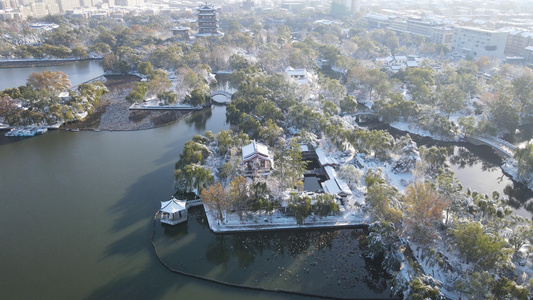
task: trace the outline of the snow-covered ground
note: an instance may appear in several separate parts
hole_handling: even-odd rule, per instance
[[[153,99],[146,100],[139,104],[135,103],[130,106],[130,110],[199,110],[203,108],[202,106],[193,106],[186,104],[171,104],[165,105],[160,101],[156,98],[151,98]]]
[[[338,228],[364,226],[369,224],[373,221],[359,209],[352,204],[349,204],[347,209],[343,207],[338,216],[330,216],[326,217],[310,216],[306,218],[303,224],[297,224],[296,219],[292,216],[287,216],[277,210],[271,214],[254,214],[249,217],[244,217],[241,222],[238,215],[233,213],[225,214],[224,219],[222,222],[215,218],[215,213],[208,206],[204,205],[210,228],[216,233],[231,232],[256,231],[292,229]]]

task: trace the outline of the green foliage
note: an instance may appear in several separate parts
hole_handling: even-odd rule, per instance
[[[281,137],[283,133],[283,129],[277,125],[270,119],[269,119],[264,126],[261,127],[259,133],[260,138],[269,146],[271,147],[275,147]]]
[[[166,105],[170,104],[174,104],[177,103],[177,94],[173,91],[163,91],[165,92],[158,93],[157,96],[158,100],[162,102]]]
[[[367,185],[367,194],[365,199],[372,209],[372,213],[376,220],[390,222],[395,224],[399,224],[403,217],[397,201],[398,194],[398,190],[393,186],[388,185],[385,181],[381,173],[378,171],[369,170],[365,178],[365,182]]]
[[[497,299],[511,299],[526,300],[530,297],[528,289],[524,287],[519,286],[513,281],[503,276],[494,282],[492,289],[493,296]]]
[[[147,91],[148,91],[148,83],[146,82],[140,82],[136,83],[132,91],[126,96],[126,100],[130,103],[140,103],[145,99]]]
[[[458,123],[462,130],[462,132],[465,136],[469,136],[474,134],[476,130],[476,121],[474,116],[470,116],[466,117],[462,116],[458,118]]]
[[[340,102],[340,108],[342,112],[347,113],[354,113],[356,110],[358,103],[355,98],[356,97],[350,96],[345,96]]]
[[[232,145],[233,141],[233,131],[229,130],[225,131],[221,130],[216,136],[218,144],[218,153],[221,155],[225,155],[228,150]]]
[[[187,193],[188,192],[195,192],[198,194],[205,188],[210,185],[214,183],[214,176],[212,175],[210,170],[204,167],[197,164],[189,164],[179,169],[176,169],[174,173],[175,177],[175,186],[178,191]]]
[[[280,190],[283,191],[288,188],[291,189],[303,185],[303,175],[306,169],[307,162],[302,160],[299,144],[297,144],[295,140],[291,140],[285,148],[281,149],[275,153],[275,168],[273,175],[278,179],[280,186]]]
[[[323,105],[323,110],[326,115],[329,116],[337,115],[339,111],[339,108],[331,101],[325,101]]]
[[[297,194],[291,194],[291,198],[289,202],[289,211],[296,217],[297,224],[302,225],[304,221],[312,212],[311,207],[311,198],[307,196],[301,196]]]
[[[109,45],[105,43],[97,43],[89,46],[89,50],[90,52],[94,52],[98,54],[102,54],[109,53],[111,50]]]
[[[511,229],[510,233],[508,233],[507,238],[508,242],[513,248],[515,257],[519,254],[519,251],[526,243],[533,244],[533,225],[532,221],[522,218],[523,217],[512,216],[511,221],[507,224]]]
[[[190,164],[202,164],[208,156],[210,152],[208,148],[204,145],[191,140],[185,143],[182,153],[179,160],[176,164],[176,170]]]
[[[491,99],[488,105],[489,120],[489,127],[495,128],[496,132],[507,133],[514,133],[517,128],[518,128],[520,119],[519,117],[520,109],[519,103],[515,101],[508,94],[500,93],[495,95],[494,95],[493,99]]]
[[[533,144],[529,143],[523,147],[518,147],[515,149],[514,158],[516,159],[518,167],[518,176],[522,179],[527,182],[531,182],[531,178],[533,173]]]
[[[439,169],[445,165],[446,159],[448,156],[448,150],[444,147],[433,146],[429,148],[423,146],[419,148],[421,157],[428,167],[428,171],[432,173],[436,173]]]
[[[189,104],[192,106],[201,106],[207,104],[210,100],[210,98],[208,94],[203,91],[199,89],[195,89],[188,95],[187,95],[184,102]]]
[[[435,83],[433,70],[429,68],[409,68],[406,75],[405,80],[411,91],[412,92],[413,100],[419,103],[424,103],[431,104],[431,88]]]
[[[330,194],[319,194],[315,196],[315,202],[312,209],[314,213],[321,217],[330,216],[328,215],[334,214],[338,214],[340,210],[339,211],[339,206],[336,202],[334,196]]]
[[[154,69],[150,61],[145,61],[138,64],[137,69],[141,74],[145,75],[149,75]]]
[[[450,231],[454,237],[458,251],[463,255],[467,263],[474,263],[476,268],[490,270],[495,269],[502,264],[508,259],[509,249],[505,249],[506,241],[500,237],[489,233],[485,233],[481,224],[477,222],[468,222],[470,223],[460,224],[455,228]]]
[[[376,158],[384,160],[388,159],[389,156],[394,145],[394,139],[391,134],[383,130],[360,130],[351,134],[348,139],[356,149],[359,149],[369,153],[373,151]]]
[[[457,112],[465,108],[466,93],[462,92],[454,83],[449,85],[442,85],[437,88],[437,103],[440,109],[449,116],[453,113]]]
[[[417,277],[410,281],[410,289],[409,298],[415,300],[423,300],[430,299],[435,300],[439,299],[439,292],[440,294],[439,288],[425,283],[422,278]]]

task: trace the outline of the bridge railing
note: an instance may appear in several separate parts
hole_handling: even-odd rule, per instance
[[[516,147],[508,142],[499,138],[487,135],[482,135],[484,138],[492,140],[501,144],[507,147],[512,150],[514,150]]]
[[[504,153],[510,157],[514,156],[514,152],[515,146],[505,141],[495,137],[486,135],[482,135],[480,136],[473,136],[469,137],[472,138],[482,142],[490,146],[495,149],[499,150],[500,152]]]

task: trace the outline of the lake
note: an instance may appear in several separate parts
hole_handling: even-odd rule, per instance
[[[80,84],[102,75],[103,75],[102,60],[87,60],[81,61],[69,62],[65,64],[56,66],[40,67],[16,68],[1,68],[0,73],[2,80],[0,80],[0,91],[9,88],[17,87],[21,85],[25,85],[29,75],[34,72],[41,72],[46,70],[55,72],[60,71],[68,75],[72,86]]]
[[[178,298],[205,299],[222,298],[241,299],[305,299],[300,297],[230,288],[170,273],[157,260],[150,242],[153,216],[160,206],[160,201],[168,200],[174,192],[172,173],[185,142],[207,130],[215,132],[230,128],[225,122],[225,106],[214,106],[212,110],[199,112],[166,127],[132,132],[81,132],[51,131],[44,135],[25,139],[0,137],[0,192],[0,237],[3,243],[0,252],[0,280],[4,283],[1,293],[4,299],[172,299]],[[156,242],[163,258],[173,266],[217,279],[272,288],[278,287],[330,295],[381,298],[389,296],[389,283],[380,270],[364,259],[360,243],[365,236],[355,230],[286,232],[218,236],[209,231],[202,209],[192,209],[189,221],[175,228],[168,228],[156,223]]]
[[[79,132],[51,131],[44,135],[26,139],[10,139],[0,136],[0,238],[2,245],[0,252],[0,279],[3,284],[0,294],[6,299],[180,299],[210,299],[217,298],[240,299],[307,299],[303,297],[250,291],[222,286],[170,273],[158,262],[150,242],[153,216],[160,206],[160,201],[168,200],[174,192],[172,174],[184,144],[196,134],[230,128],[225,122],[225,106],[214,106],[212,110],[198,112],[173,124],[161,128],[130,132]],[[344,297],[387,297],[390,284],[380,270],[363,258],[362,244],[365,238],[355,230],[283,232],[252,234],[215,235],[209,230],[202,209],[193,209],[188,223],[171,228],[156,223],[156,242],[162,258],[173,267],[216,279],[271,288],[277,287]],[[462,170],[473,170],[462,181],[492,174],[498,179],[499,174],[483,168],[487,161],[476,161],[462,165],[461,160],[472,161],[472,157],[464,154],[452,166],[460,178]],[[480,187],[493,191],[492,176],[473,189],[483,192]]]

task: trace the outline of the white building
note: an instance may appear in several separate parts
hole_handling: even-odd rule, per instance
[[[285,73],[292,79],[296,81],[299,84],[304,84],[306,83],[311,84],[312,82],[312,78],[311,74],[309,74],[305,68],[297,69],[295,69],[289,66],[285,69]]]
[[[504,52],[507,40],[508,33],[468,27],[455,27],[453,30],[452,45],[452,51],[459,54],[465,55],[469,55],[475,58],[478,58],[482,56],[494,57],[502,59],[505,57]]]
[[[336,195],[342,197],[346,197],[352,195],[351,190],[346,183],[337,176],[336,172],[332,166],[325,166],[324,168],[329,179],[321,183],[321,185],[325,193]]]
[[[271,155],[266,145],[252,141],[252,143],[242,147],[242,161],[245,166],[245,171],[246,175],[250,176],[254,176],[254,174],[267,174],[274,168],[274,163]]]
[[[187,213],[186,202],[181,200],[177,200],[176,198],[172,197],[172,199],[168,201],[162,201],[160,210],[161,214],[160,218],[160,222],[171,225],[175,225],[187,221]]]

